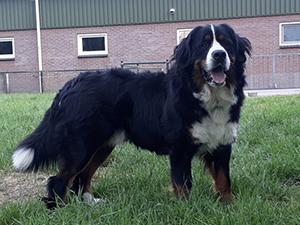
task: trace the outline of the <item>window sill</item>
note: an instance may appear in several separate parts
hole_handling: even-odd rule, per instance
[[[294,44],[296,45],[280,45],[279,48],[281,49],[294,48],[300,48],[300,45],[298,44]]]
[[[0,61],[11,61],[15,60],[15,57],[10,57],[12,58],[0,58]]]
[[[99,58],[108,57],[108,54],[98,54],[96,55],[79,55],[76,57],[81,58]]]

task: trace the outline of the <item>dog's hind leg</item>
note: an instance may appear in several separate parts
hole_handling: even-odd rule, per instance
[[[94,199],[91,193],[91,189],[90,184],[91,184],[91,180],[98,167],[102,165],[110,154],[114,148],[115,147],[108,146],[110,147],[100,147],[97,151],[93,156],[86,166],[75,178],[72,185],[71,190],[75,192],[77,194],[82,191],[84,200],[85,202],[90,203],[97,202],[97,199]]]
[[[42,199],[45,203],[47,208],[49,209],[53,209],[57,207],[56,200],[60,200],[64,201],[66,193],[67,188],[72,182],[74,178],[72,178],[73,176],[65,170],[60,170],[58,174],[55,176],[51,176],[48,180],[47,189],[48,193],[48,197],[43,197]]]
[[[42,199],[45,202],[48,209],[52,209],[56,207],[56,199],[64,201],[66,194],[67,189],[71,186],[75,178],[80,172],[84,170],[88,163],[92,160],[93,154],[89,153],[85,154],[87,151],[83,151],[84,147],[78,143],[73,145],[74,150],[72,151],[78,153],[72,155],[68,153],[64,155],[60,155],[58,159],[59,171],[56,175],[49,178],[47,186],[48,196]],[[76,146],[76,150],[75,148],[74,146]]]
[[[204,158],[205,162],[205,166],[208,168],[211,175],[214,180],[214,187],[216,191],[221,198],[220,201],[223,202],[234,203],[235,201],[234,197],[231,190],[230,173],[229,165],[231,154],[231,145],[225,145],[220,147],[211,154],[207,154]]]

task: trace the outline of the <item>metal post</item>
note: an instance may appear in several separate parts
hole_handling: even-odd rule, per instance
[[[39,71],[39,75],[40,85],[40,93],[43,93],[44,92],[43,83],[43,71]]]
[[[169,60],[167,58],[166,63],[166,68],[167,72],[168,72],[170,68],[169,67]]]
[[[275,77],[276,79],[276,73],[275,69],[276,71],[275,60],[275,56],[273,56],[272,59],[272,76],[273,88],[277,88],[276,82]]]
[[[36,18],[36,22],[37,38],[38,56],[39,73],[40,89],[40,93],[43,93],[43,89],[42,70],[43,70],[42,63],[42,57],[41,40],[41,31],[40,24],[39,7],[39,0],[35,0]]]
[[[10,93],[10,88],[9,75],[8,73],[5,74],[6,82],[6,93]]]

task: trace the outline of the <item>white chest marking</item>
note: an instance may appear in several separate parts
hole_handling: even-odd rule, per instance
[[[192,136],[195,144],[204,144],[208,150],[212,150],[216,149],[219,145],[223,145],[232,143],[235,139],[237,135],[238,124],[230,121],[230,109],[232,105],[236,103],[237,99],[234,93],[234,88],[231,86],[229,90],[227,87],[215,88],[205,84],[203,90],[198,93],[194,93],[194,96],[202,101],[202,105],[208,112],[208,116],[202,119],[202,121],[198,121],[192,124],[192,128],[190,130]]]
[[[108,140],[108,145],[113,147],[120,143],[124,142],[125,140],[126,142],[126,135],[125,131],[121,130],[116,132],[115,132],[112,137]]]

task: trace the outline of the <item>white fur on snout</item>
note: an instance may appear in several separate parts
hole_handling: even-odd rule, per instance
[[[215,26],[211,25],[211,29],[213,34],[213,42],[211,47],[207,55],[206,61],[207,71],[211,71],[212,70],[218,66],[215,61],[213,57],[213,52],[217,50],[221,50],[225,52],[226,56],[224,64],[221,66],[224,66],[224,70],[226,71],[230,69],[230,60],[226,50],[224,48],[221,44],[217,41],[215,32],[214,27]]]

